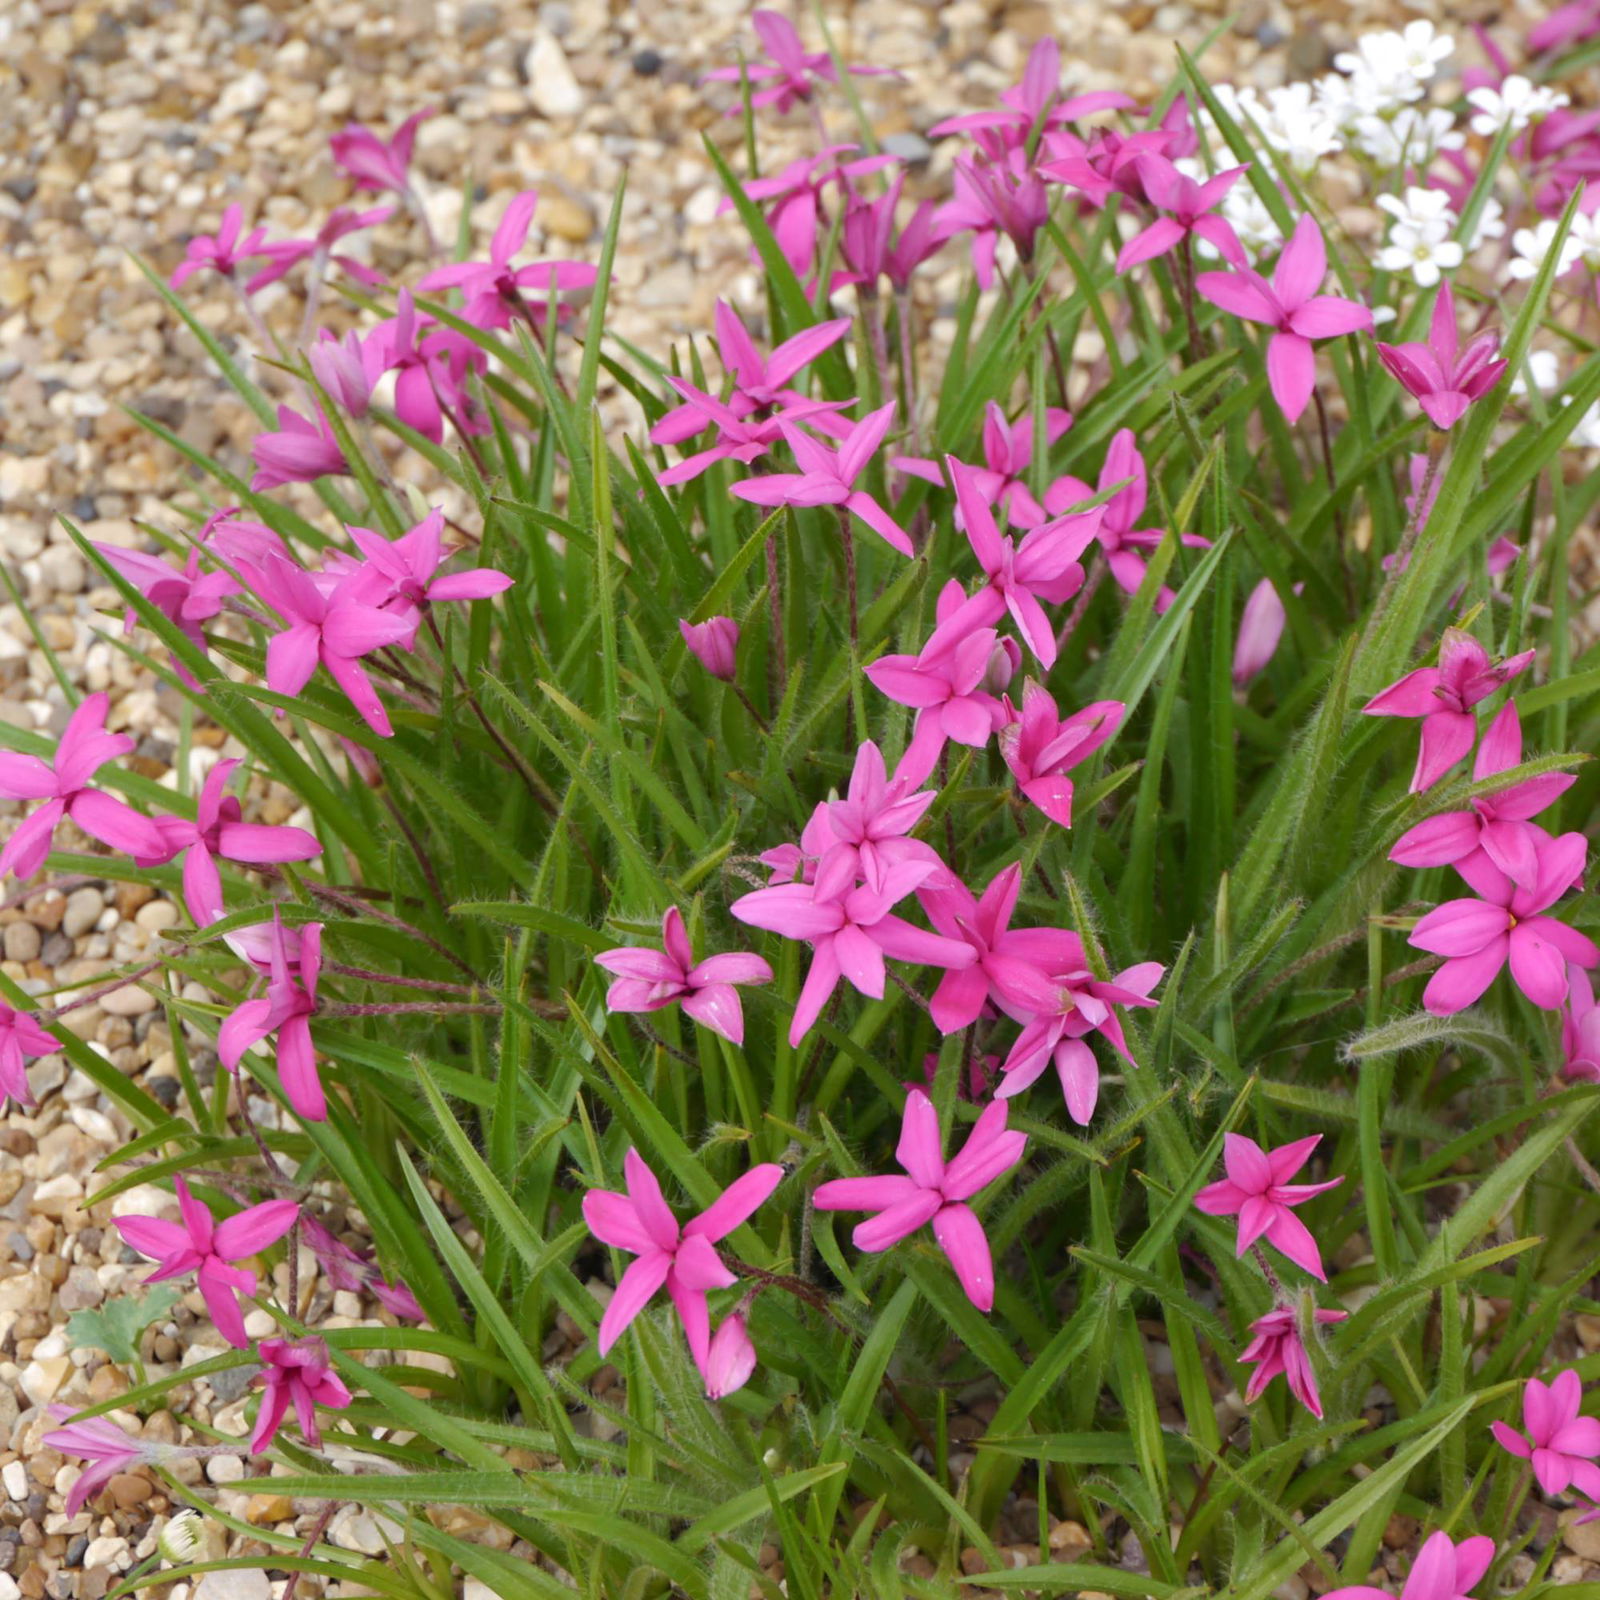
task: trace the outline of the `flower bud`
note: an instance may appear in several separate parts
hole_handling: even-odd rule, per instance
[[[163,1560],[174,1565],[184,1565],[194,1560],[200,1555],[204,1541],[204,1519],[201,1513],[193,1508],[185,1508],[169,1519],[158,1537],[158,1550]]]
[[[1249,595],[1241,615],[1231,675],[1236,686],[1244,686],[1269,663],[1279,643],[1286,622],[1286,612],[1282,601],[1270,579],[1263,578]]]
[[[724,681],[733,681],[735,669],[735,656],[739,635],[738,625],[731,618],[717,616],[695,625],[680,619],[680,632],[688,648],[709,674]]]
[[[1021,647],[1016,639],[1009,637],[997,638],[989,657],[981,687],[987,694],[998,695],[1004,692],[1021,663]]]
[[[726,1318],[711,1340],[704,1374],[708,1398],[719,1400],[743,1387],[754,1371],[757,1356],[742,1315],[736,1312]]]

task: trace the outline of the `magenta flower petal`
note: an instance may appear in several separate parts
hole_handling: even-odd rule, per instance
[[[936,1241],[947,1256],[965,1293],[978,1309],[986,1313],[992,1309],[994,1297],[993,1265],[990,1248],[983,1226],[968,1206],[958,1203],[944,1206],[933,1218],[933,1229]]]

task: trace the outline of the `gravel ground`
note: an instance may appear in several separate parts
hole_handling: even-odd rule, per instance
[[[193,476],[177,453],[139,429],[120,408],[135,406],[238,469],[255,426],[141,277],[132,252],[169,273],[191,233],[211,231],[230,200],[279,235],[304,232],[349,192],[326,158],[326,136],[352,118],[387,129],[420,105],[440,110],[420,131],[418,162],[434,227],[447,236],[458,225],[462,171],[478,182],[473,224],[486,231],[514,191],[534,184],[543,194],[530,247],[592,258],[609,198],[626,167],[630,193],[612,303],[614,331],[661,355],[672,338],[707,328],[716,294],[753,295],[756,282],[698,143],[706,131],[732,151],[741,130],[696,80],[749,41],[746,0],[682,0],[663,6],[331,0],[232,5],[222,0],[7,0],[0,18],[0,552],[24,605],[0,604],[0,719],[30,729],[59,730],[66,700],[30,630],[31,618],[75,685],[112,692],[111,724],[135,734],[141,771],[172,783],[179,707],[98,634],[116,597],[96,585],[54,519],[65,512],[101,542],[141,544],[138,519],[173,526],[172,503],[193,502]],[[153,1547],[170,1502],[142,1475],[119,1476],[96,1507],[68,1519],[62,1504],[77,1468],[37,1445],[47,1403],[101,1401],[127,1389],[130,1377],[95,1349],[70,1347],[65,1319],[127,1291],[143,1274],[91,1197],[109,1179],[94,1169],[132,1130],[89,1080],[55,1056],[33,1065],[38,1105],[0,1116],[0,1600],[96,1600]],[[905,70],[909,83],[861,82],[876,127],[931,193],[941,189],[951,150],[930,148],[922,133],[942,116],[990,103],[1045,30],[1062,39],[1073,85],[1152,93],[1171,71],[1173,39],[1192,45],[1224,20],[1223,0],[1160,4],[1072,0],[1004,5],[867,0],[832,17],[845,56]],[[77,882],[37,887],[0,904],[0,970],[36,992],[142,957],[180,913],[142,887]],[[1243,0],[1207,58],[1215,75],[1266,85],[1316,72],[1358,31],[1427,14],[1460,30],[1488,6],[1312,5]],[[72,1014],[71,1025],[118,1068],[172,1104],[179,1088],[169,1034],[151,995],[134,985]],[[221,1459],[209,1464],[221,1507],[253,1524],[303,1532],[316,1515]],[[145,1337],[151,1377],[218,1353],[195,1294]],[[237,1433],[243,1378],[180,1387],[174,1406]],[[235,347],[248,341],[227,286],[202,278],[190,285],[203,320]],[[378,1316],[374,1305],[322,1285],[307,1251],[300,1277],[329,1326]],[[283,1588],[257,1572],[209,1577],[206,1600],[265,1600]],[[381,1551],[383,1530],[371,1515],[346,1507],[328,1531],[343,1546]],[[797,115],[765,147],[771,163],[811,147],[810,123]],[[227,750],[202,726],[192,751],[193,779]],[[290,820],[293,797],[264,789],[254,797],[264,821]],[[960,261],[924,285],[931,304],[954,299]],[[401,264],[400,236],[376,231],[373,260]],[[298,311],[268,297],[265,315],[287,333]],[[1600,1558],[1599,1527],[1569,1536],[1584,1557]],[[153,1210],[161,1194],[145,1189],[108,1209]],[[1070,1559],[1083,1530],[1061,1523],[1056,1559]],[[1571,1554],[1555,1567],[1568,1581],[1597,1572]],[[178,1424],[163,1412],[145,1430],[177,1438]],[[0,835],[17,811],[0,801]]]

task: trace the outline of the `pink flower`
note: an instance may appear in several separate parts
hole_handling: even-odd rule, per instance
[[[840,506],[851,512],[899,552],[909,557],[914,554],[909,538],[872,495],[853,486],[878,449],[892,421],[896,407],[892,401],[855,423],[836,449],[830,449],[786,420],[778,424],[801,470],[793,474],[769,474],[732,483],[732,494],[757,505]]]
[[[681,912],[675,906],[668,909],[662,920],[663,951],[626,946],[596,955],[595,964],[618,976],[605,997],[608,1011],[627,1013],[652,1012],[681,1001],[685,1013],[735,1044],[743,1044],[742,1006],[734,985],[760,985],[772,981],[769,963],[752,953],[730,952],[714,955],[696,965]]]
[[[314,1254],[331,1288],[356,1293],[369,1292],[400,1319],[422,1322],[426,1316],[409,1288],[401,1280],[385,1281],[369,1258],[343,1242],[307,1211],[301,1218],[301,1238]]]
[[[1316,378],[1312,341],[1372,329],[1372,315],[1366,308],[1335,296],[1317,294],[1326,272],[1325,242],[1314,217],[1304,214],[1280,255],[1270,284],[1251,268],[1200,273],[1195,282],[1200,294],[1224,311],[1274,329],[1267,351],[1267,372],[1272,393],[1290,422],[1296,421],[1309,401]]]
[[[601,1319],[597,1351],[603,1357],[663,1284],[682,1321],[692,1357],[703,1376],[707,1375],[710,1344],[708,1290],[728,1287],[737,1281],[712,1246],[739,1227],[769,1198],[783,1178],[783,1168],[775,1163],[759,1164],[729,1186],[717,1201],[682,1227],[666,1204],[657,1179],[634,1148],[624,1158],[626,1194],[593,1189],[582,1198],[583,1216],[592,1233],[604,1243],[637,1256],[623,1274]]]
[[[926,648],[917,655],[883,655],[863,669],[872,684],[892,701],[919,709],[911,741],[894,772],[914,788],[927,779],[949,739],[974,748],[983,748],[1006,720],[1006,711],[994,691],[1006,687],[1020,660],[1020,650],[1014,639],[1000,639],[993,628],[978,628],[968,633],[950,650],[929,658]],[[945,622],[964,604],[967,596],[957,580],[951,579],[936,601],[936,621]]]
[[[819,859],[836,852],[840,871],[847,863],[852,876],[877,891],[892,867],[909,861],[923,863],[930,868],[929,878],[947,876],[941,860],[931,846],[908,837],[936,797],[934,790],[918,790],[913,780],[901,774],[889,779],[879,747],[867,740],[858,749],[845,798],[819,804],[801,837],[805,855]]]
[[[1031,529],[1048,520],[1049,514],[1027,487],[1026,475],[1031,464],[1034,440],[1033,419],[1027,412],[1012,422],[1008,422],[1000,406],[992,401],[987,404],[982,439],[985,461],[984,468],[966,467],[988,505],[1002,508],[1014,528]],[[946,481],[938,462],[931,459],[895,456],[889,464],[896,469],[940,486]],[[1072,415],[1064,409],[1046,407],[1046,444],[1053,445],[1072,425]],[[1081,498],[1091,497],[1089,490]]]
[[[182,1447],[132,1437],[107,1417],[93,1417],[78,1421],[70,1405],[50,1405],[48,1412],[53,1421],[64,1424],[41,1436],[40,1443],[45,1448],[86,1458],[90,1463],[78,1476],[66,1498],[66,1514],[73,1518],[118,1475],[144,1464],[164,1464],[180,1458],[192,1458],[197,1452],[196,1447]]]
[[[933,225],[941,241],[963,233],[972,233],[971,255],[979,287],[987,289],[993,285],[997,245],[1001,235],[1010,238],[1022,262],[1032,261],[1038,234],[1049,219],[1049,199],[1044,181],[1037,170],[1029,166],[1024,149],[1017,148],[995,161],[963,155],[955,159],[952,177],[955,198],[938,208]]]
[[[679,619],[679,630],[687,648],[705,670],[713,677],[730,682],[734,680],[736,654],[740,629],[731,617],[713,616],[698,624]]]
[[[886,979],[884,957],[941,967],[970,965],[974,953],[969,945],[922,930],[893,913],[891,908],[940,869],[925,860],[902,860],[887,868],[878,887],[854,886],[856,851],[843,844],[829,851],[818,865],[814,883],[778,883],[742,896],[729,909],[739,920],[813,945],[813,959],[798,1001],[789,1036],[790,1045],[798,1045],[822,1011],[842,976],[868,998],[882,998]]]
[[[1252,1340],[1239,1355],[1240,1364],[1257,1364],[1247,1383],[1244,1399],[1253,1403],[1276,1376],[1283,1375],[1292,1394],[1319,1422],[1324,1416],[1313,1369],[1300,1331],[1297,1310],[1291,1306],[1280,1306],[1251,1323]],[[1316,1325],[1333,1324],[1347,1319],[1349,1312],[1314,1309],[1312,1315]]]
[[[1558,6],[1529,29],[1527,43],[1530,53],[1538,54],[1567,49],[1600,33],[1600,0],[1569,0],[1569,3]]]
[[[1244,253],[1231,225],[1214,210],[1247,169],[1239,166],[1224,170],[1202,184],[1185,175],[1161,154],[1146,153],[1136,156],[1136,165],[1151,206],[1166,214],[1158,217],[1122,247],[1115,266],[1119,274],[1136,265],[1167,254],[1183,239],[1193,234],[1211,243],[1222,257],[1238,268],[1247,265]]]
[[[278,405],[279,431],[260,434],[251,443],[250,452],[257,469],[251,480],[251,489],[257,492],[293,482],[310,482],[325,475],[348,474],[349,468],[329,423],[319,410],[316,422],[308,421],[287,405]]]
[[[720,1400],[743,1387],[748,1381],[756,1366],[757,1355],[743,1316],[736,1311],[727,1317],[710,1340],[703,1374],[708,1399]]]
[[[192,275],[206,269],[214,270],[225,277],[234,278],[241,261],[264,254],[265,228],[257,227],[241,239],[243,207],[233,203],[225,209],[221,224],[214,236],[199,235],[188,242],[184,259],[170,277],[171,288],[179,288]]]
[[[372,391],[385,369],[380,341],[372,337],[364,339],[353,330],[337,338],[329,329],[321,329],[307,351],[307,358],[316,381],[335,404],[353,418],[364,418],[370,406]]]
[[[1266,1152],[1248,1136],[1228,1132],[1223,1143],[1226,1178],[1200,1189],[1193,1200],[1197,1209],[1208,1216],[1238,1216],[1237,1255],[1241,1257],[1262,1236],[1292,1262],[1320,1280],[1327,1281],[1316,1241],[1291,1209],[1343,1183],[1342,1177],[1315,1184],[1291,1185],[1287,1180],[1302,1166],[1319,1143],[1322,1135],[1312,1135]]]
[[[719,460],[730,459],[746,464],[764,456],[784,438],[783,426],[804,420],[823,431],[832,431],[841,423],[847,433],[853,425],[836,415],[842,403],[811,401],[798,396],[781,410],[768,411],[747,403],[740,407],[738,390],[727,404],[676,375],[667,380],[685,403],[667,414],[651,433],[652,442],[664,442],[666,437],[660,430],[669,428],[673,437],[688,438],[712,427],[718,431],[713,445],[688,455],[661,473],[656,481],[665,488],[694,479]]]
[[[327,1346],[321,1338],[313,1335],[293,1340],[278,1338],[261,1340],[257,1352],[264,1364],[258,1376],[265,1387],[249,1445],[252,1454],[260,1454],[270,1446],[292,1402],[302,1439],[313,1449],[320,1449],[322,1443],[315,1412],[317,1404],[335,1410],[348,1407],[352,1395],[342,1380],[333,1372]]]
[[[530,317],[526,292],[540,294],[547,298],[592,289],[596,280],[596,267],[586,263],[546,260],[515,268],[510,264],[524,246],[538,198],[537,190],[526,190],[514,197],[492,237],[488,261],[460,262],[432,270],[418,281],[418,288],[425,291],[460,287],[465,300],[459,315],[483,329],[508,328],[514,316]]]
[[[1007,697],[1008,720],[998,733],[1001,753],[1024,795],[1051,820],[1064,827],[1071,828],[1074,785],[1067,772],[1088,758],[1117,732],[1126,709],[1124,703],[1113,701],[1093,702],[1064,719],[1060,717],[1055,701],[1041,685],[1030,678],[1025,684],[1022,711],[1017,713]]]
[[[978,1118],[961,1151],[947,1163],[943,1160],[937,1112],[926,1095],[915,1089],[907,1097],[896,1159],[907,1174],[839,1179],[823,1183],[814,1191],[813,1202],[818,1210],[868,1210],[877,1214],[854,1229],[852,1239],[858,1249],[873,1253],[885,1250],[929,1223],[969,1300],[983,1312],[993,1309],[994,1283],[991,1251],[983,1226],[966,1201],[1022,1160],[1027,1136],[1006,1129],[1008,1108],[1003,1101],[993,1101]]]
[[[1467,1593],[1487,1572],[1494,1559],[1495,1549],[1493,1540],[1485,1536],[1475,1536],[1455,1544],[1443,1531],[1432,1534],[1424,1543],[1403,1586],[1400,1600],[1466,1600]],[[1353,1585],[1330,1590],[1323,1600],[1391,1600],[1386,1591],[1367,1585]]]
[[[387,142],[363,125],[353,123],[329,138],[333,161],[352,178],[358,188],[407,194],[411,187],[408,171],[418,124],[434,114],[430,108],[414,113],[403,122],[391,141]]]
[[[113,796],[86,786],[101,766],[134,750],[133,738],[104,731],[110,700],[104,691],[87,696],[73,712],[61,736],[52,762],[16,752],[0,752],[0,798],[44,801],[15,830],[0,850],[0,877],[9,872],[26,879],[39,869],[51,848],[55,828],[64,816],[111,849],[137,857],[160,855],[164,844],[155,823]]]
[[[58,1043],[31,1014],[0,1003],[0,1105],[8,1098],[23,1106],[33,1104],[35,1099],[26,1074],[25,1059],[51,1055],[59,1049]]]
[[[183,853],[183,885],[185,902],[197,927],[204,927],[223,915],[222,885],[215,858],[251,864],[309,860],[320,854],[321,846],[314,834],[294,826],[243,823],[240,800],[223,794],[224,786],[241,761],[232,757],[215,763],[207,774],[198,798],[195,820],[169,815],[153,819],[164,841],[164,849],[156,856],[136,858],[139,867],[160,865]]]
[[[423,608],[435,603],[489,598],[512,587],[514,580],[507,574],[488,567],[472,567],[440,578],[437,571],[456,551],[443,549],[444,512],[438,508],[393,541],[374,530],[349,525],[346,530],[366,560],[358,562],[346,557],[335,568],[348,583],[348,596],[408,621],[413,637]]]
[[[207,647],[201,625],[219,614],[226,599],[240,591],[240,584],[226,571],[201,572],[198,551],[190,551],[182,570],[156,555],[98,543],[93,547],[122,578],[138,590],[145,600],[185,635],[203,653]],[[173,669],[188,686],[195,687],[195,679],[181,663],[173,660]],[[138,617],[131,605],[124,614],[125,632],[131,633]]]
[[[1418,758],[1409,790],[1414,794],[1428,789],[1471,750],[1478,728],[1472,708],[1530,665],[1535,652],[1531,649],[1495,664],[1484,648],[1470,633],[1447,627],[1440,643],[1439,666],[1418,668],[1374,696],[1363,709],[1365,715],[1423,718]]]
[[[1083,116],[1107,109],[1137,110],[1137,103],[1119,91],[1097,91],[1063,99],[1060,93],[1060,46],[1052,36],[1039,39],[1030,51],[1020,84],[1000,92],[1001,108],[947,118],[928,129],[934,139],[952,133],[970,133],[985,153],[997,158],[1024,147],[1036,127],[1047,133]]]
[[[1470,809],[1430,817],[1407,831],[1395,842],[1388,859],[1404,866],[1420,868],[1455,864],[1481,848],[1492,863],[1521,887],[1532,889],[1538,872],[1538,830],[1529,830],[1528,820],[1545,809],[1577,781],[1573,775],[1550,772],[1471,800]],[[1484,734],[1474,762],[1473,779],[1477,783],[1518,766],[1522,759],[1521,731],[1515,701],[1508,701]]]
[[[339,206],[333,210],[313,238],[273,241],[262,244],[259,254],[267,258],[270,264],[254,275],[246,285],[246,292],[253,294],[286,276],[293,267],[303,261],[311,261],[311,277],[321,279],[326,261],[332,260],[369,288],[384,282],[383,276],[364,263],[349,256],[336,253],[333,247],[343,238],[386,221],[394,214],[392,207],[379,207],[360,212]]]
[[[321,924],[305,924],[293,944],[277,910],[267,936],[268,980],[266,996],[242,1002],[222,1023],[217,1038],[218,1055],[228,1071],[236,1071],[245,1050],[277,1031],[277,1067],[284,1092],[296,1113],[309,1122],[326,1120],[326,1101],[317,1070],[309,1022],[316,1009],[321,959]]]
[[[895,290],[905,291],[917,266],[937,252],[943,244],[934,225],[935,207],[932,201],[922,200],[895,238],[897,212],[904,185],[904,172],[896,172],[884,194],[873,200],[849,189],[839,234],[840,252],[850,270],[833,274],[834,291],[848,283],[865,285],[864,292],[875,293],[879,277],[887,277]]]
[[[1495,1439],[1514,1456],[1530,1462],[1542,1492],[1560,1496],[1573,1487],[1592,1500],[1600,1500],[1600,1468],[1593,1459],[1600,1455],[1600,1420],[1580,1414],[1583,1392],[1577,1370],[1567,1369],[1548,1384],[1536,1378],[1528,1379],[1523,1391],[1523,1420],[1526,1436],[1498,1420],[1490,1425]]]
[[[298,695],[322,663],[369,726],[382,737],[391,737],[392,727],[384,707],[359,658],[384,646],[408,641],[414,632],[415,620],[383,610],[361,598],[355,586],[336,582],[330,589],[293,563],[270,553],[259,566],[249,566],[246,573],[256,591],[288,624],[268,641],[265,661],[267,688],[289,697]]]
[[[1098,492],[1103,494],[1118,484],[1124,485],[1109,496],[1099,513],[1098,539],[1114,581],[1128,594],[1137,593],[1146,571],[1143,551],[1157,548],[1165,537],[1165,529],[1136,527],[1147,507],[1148,473],[1132,429],[1123,428],[1114,435],[1098,479]],[[1093,497],[1096,492],[1076,478],[1065,477],[1051,487],[1046,504],[1053,514]],[[1171,588],[1163,585],[1156,598],[1156,611],[1163,614],[1176,596]],[[1208,548],[1210,541],[1199,535],[1183,534],[1179,542],[1190,548]]]
[[[1078,558],[1099,533],[1105,508],[1059,516],[1032,529],[1019,542],[1000,534],[979,472],[952,457],[946,457],[966,536],[983,570],[986,583],[959,608],[941,620],[922,649],[923,659],[935,660],[975,629],[991,626],[1009,612],[1028,648],[1047,670],[1058,654],[1054,629],[1040,602],[1061,603],[1081,589],[1085,575]]]
[[[1568,974],[1568,997],[1562,1014],[1561,1039],[1563,1057],[1562,1076],[1571,1081],[1600,1082],[1600,1014],[1587,973],[1577,966],[1570,966]]]
[[[1139,963],[1118,973],[1110,982],[1096,978],[1079,957],[1073,966],[1064,966],[1056,953],[1063,936],[1059,930],[1017,930],[1008,948],[1024,958],[995,982],[994,993],[1006,1009],[1028,1017],[1003,1066],[999,1096],[1007,1100],[1023,1092],[1054,1063],[1069,1116],[1082,1127],[1091,1121],[1099,1095],[1099,1068],[1093,1052],[1084,1041],[1091,1032],[1102,1033],[1130,1065],[1136,1065],[1129,1053],[1117,1006],[1154,1007],[1150,994],[1165,970],[1159,962]]]
[[[895,157],[884,154],[839,161],[840,154],[858,148],[852,144],[834,144],[825,147],[813,156],[797,158],[771,176],[746,181],[742,186],[749,199],[772,202],[765,218],[780,250],[798,277],[807,281],[813,272],[824,191],[833,184],[850,193],[856,178],[895,164]],[[732,201],[725,199],[720,210],[732,210]]]
[[[1414,947],[1447,957],[1424,991],[1424,1006],[1434,1015],[1452,1015],[1476,1001],[1508,962],[1513,980],[1532,1003],[1544,1009],[1557,1009],[1567,995],[1567,962],[1588,969],[1600,964],[1600,950],[1588,937],[1543,912],[1581,879],[1586,863],[1587,843],[1583,834],[1574,831],[1554,839],[1535,823],[1521,824],[1536,855],[1532,886],[1518,886],[1482,849],[1455,863],[1455,869],[1479,897],[1450,900],[1421,917],[1407,941]]]
[[[1448,430],[1465,412],[1471,403],[1491,391],[1506,369],[1507,362],[1495,358],[1500,344],[1499,334],[1489,329],[1471,339],[1463,352],[1460,348],[1451,286],[1448,280],[1441,283],[1435,300],[1428,341],[1393,345],[1377,342],[1381,362],[1416,400],[1435,427]]]
[[[198,1285],[218,1330],[236,1349],[248,1346],[239,1296],[254,1295],[257,1285],[256,1273],[233,1263],[256,1255],[286,1235],[300,1210],[294,1200],[272,1200],[250,1207],[216,1224],[206,1205],[193,1197],[183,1176],[174,1179],[183,1224],[146,1216],[116,1218],[115,1225],[125,1241],[142,1254],[157,1261],[159,1268],[144,1281],[152,1283],[196,1273]]]
[[[717,68],[705,73],[702,80],[739,83],[745,75],[753,85],[766,84],[749,96],[752,107],[772,106],[781,114],[799,103],[810,101],[818,85],[838,83],[838,73],[831,56],[826,51],[806,52],[793,24],[779,12],[757,8],[751,20],[768,60],[734,67]],[[853,75],[876,75],[903,76],[892,68],[852,65],[847,70]],[[731,116],[740,114],[743,105],[735,105],[724,114]]]
[[[1251,592],[1241,613],[1232,667],[1232,678],[1236,687],[1243,687],[1269,663],[1277,648],[1286,622],[1286,612],[1283,602],[1270,578],[1262,578]]]

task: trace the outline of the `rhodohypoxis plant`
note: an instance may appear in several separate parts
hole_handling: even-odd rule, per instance
[[[947,1161],[943,1158],[938,1116],[926,1094],[914,1089],[907,1096],[896,1159],[906,1174],[834,1179],[817,1187],[812,1202],[820,1210],[871,1210],[877,1215],[855,1227],[851,1238],[858,1249],[869,1252],[884,1251],[928,1224],[967,1296],[981,1312],[993,1309],[995,1288],[992,1254],[985,1229],[968,1202],[1022,1159],[1027,1141],[1023,1132],[1007,1129],[1007,1103],[995,1100],[980,1115],[959,1152]]]
[[[1494,1540],[1484,1536],[1469,1537],[1457,1543],[1442,1531],[1430,1535],[1421,1548],[1402,1587],[1400,1600],[1464,1600],[1468,1592],[1484,1577],[1495,1557]],[[1387,1591],[1367,1585],[1353,1585],[1328,1590],[1328,1600],[1389,1600]]]
[[[248,1345],[240,1297],[255,1295],[258,1280],[254,1270],[237,1264],[259,1254],[287,1234],[299,1213],[298,1203],[287,1199],[265,1201],[240,1211],[218,1223],[207,1206],[193,1195],[182,1175],[174,1179],[182,1223],[146,1216],[117,1217],[115,1225],[128,1245],[159,1263],[146,1282],[158,1282],[193,1274],[217,1330],[237,1349]]]
[[[1396,345],[1379,342],[1377,348],[1384,365],[1417,401],[1435,427],[1449,430],[1465,413],[1470,405],[1492,389],[1506,370],[1507,362],[1496,358],[1500,340],[1496,332],[1488,329],[1474,336],[1463,350],[1460,346],[1453,292],[1447,281],[1437,291],[1427,342]]]
[[[274,1439],[291,1406],[303,1441],[315,1450],[323,1443],[316,1416],[316,1406],[340,1411],[350,1405],[351,1393],[332,1368],[326,1342],[315,1335],[293,1340],[279,1338],[262,1340],[257,1348],[263,1364],[259,1377],[264,1389],[249,1445],[253,1454],[265,1451]]]
[[[738,83],[745,78],[760,86],[750,96],[750,104],[758,108],[771,107],[778,113],[786,112],[798,103],[809,102],[820,85],[838,83],[838,69],[828,51],[807,52],[793,24],[779,12],[759,8],[751,14],[751,22],[767,59],[711,70],[704,75],[706,80]],[[893,69],[876,66],[852,64],[846,69],[853,74],[870,76],[890,73]],[[738,115],[741,107],[735,105],[725,114]]]
[[[58,1047],[57,1042],[31,1013],[0,1004],[0,1104],[9,1099],[21,1105],[33,1104],[34,1098],[26,1071],[26,1059],[51,1055]]]
[[[1238,1217],[1236,1252],[1241,1258],[1262,1237],[1303,1270],[1325,1282],[1320,1249],[1311,1233],[1294,1213],[1294,1208],[1343,1183],[1342,1177],[1311,1184],[1292,1184],[1287,1181],[1306,1163],[1323,1136],[1312,1135],[1268,1151],[1243,1134],[1228,1133],[1224,1142],[1226,1177],[1201,1189],[1195,1196],[1195,1206],[1207,1215]]]
[[[1529,1461],[1542,1491],[1557,1496],[1574,1487],[1592,1501],[1600,1501],[1600,1420],[1579,1413],[1583,1398],[1581,1379],[1576,1371],[1568,1368],[1548,1384],[1534,1377],[1525,1384],[1522,1397],[1523,1433],[1498,1420],[1490,1425],[1495,1439],[1514,1456]]]
[[[288,929],[277,912],[266,934],[268,979],[265,996],[240,1002],[222,1024],[217,1039],[219,1057],[227,1068],[235,1071],[245,1051],[275,1032],[277,1036],[277,1067],[285,1094],[301,1117],[318,1122],[326,1117],[326,1100],[317,1067],[309,1022],[317,1007],[317,992],[321,963],[321,925],[310,923],[297,930]]]
[[[663,1286],[683,1325],[690,1352],[700,1372],[726,1394],[732,1375],[725,1347],[720,1351],[716,1371],[708,1371],[711,1349],[709,1292],[735,1284],[738,1276],[725,1265],[714,1246],[746,1222],[782,1182],[783,1169],[775,1163],[758,1164],[729,1186],[715,1202],[681,1226],[664,1200],[658,1179],[634,1148],[624,1158],[626,1193],[592,1189],[583,1199],[583,1215],[591,1231],[605,1243],[636,1256],[622,1274],[601,1318],[598,1348],[603,1356]]]
[[[1305,1339],[1300,1331],[1300,1312],[1296,1306],[1284,1304],[1251,1323],[1252,1341],[1238,1354],[1240,1363],[1254,1366],[1243,1397],[1250,1403],[1260,1398],[1275,1377],[1283,1376],[1291,1394],[1320,1422],[1324,1413],[1319,1389]],[[1348,1318],[1349,1312],[1313,1308],[1310,1314],[1313,1327],[1335,1324]]]

